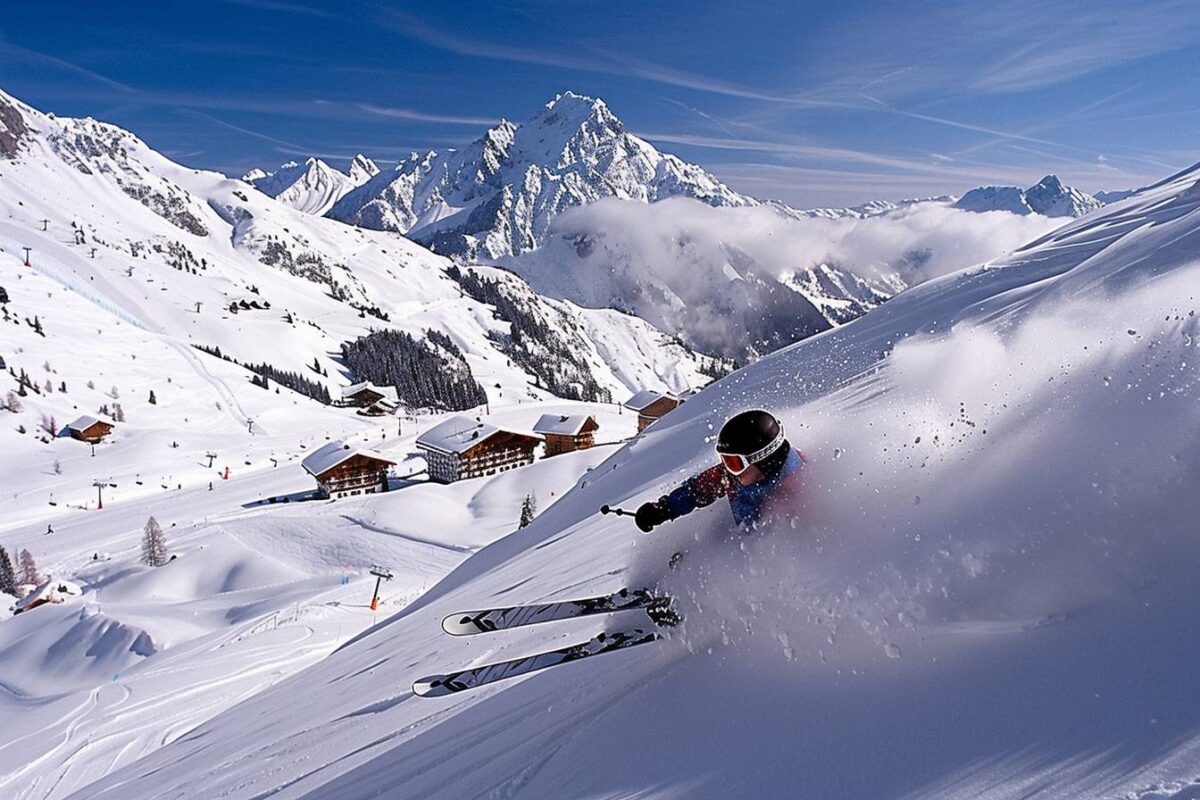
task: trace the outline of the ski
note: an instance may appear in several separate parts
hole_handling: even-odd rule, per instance
[[[454,636],[472,635],[574,618],[640,608],[645,610],[654,622],[665,625],[678,624],[678,617],[670,607],[671,598],[643,589],[623,589],[614,594],[582,599],[456,613],[446,617],[441,624],[445,632]]]
[[[603,632],[585,642],[508,661],[499,662],[457,672],[431,676],[415,681],[411,689],[415,695],[421,697],[440,697],[475,688],[510,678],[528,674],[564,663],[657,641],[661,638],[657,631],[638,628],[613,632]]]

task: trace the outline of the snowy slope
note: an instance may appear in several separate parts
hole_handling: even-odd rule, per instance
[[[86,588],[78,603],[40,609],[0,622],[0,712],[8,723],[0,739],[0,796],[25,799],[59,798],[174,739],[215,714],[326,656],[338,645],[409,602],[476,549],[513,529],[523,496],[532,492],[541,508],[550,504],[588,467],[604,459],[611,446],[593,452],[542,461],[520,472],[446,487],[402,481],[387,495],[328,502],[301,501],[310,482],[295,458],[268,469],[242,467],[212,492],[192,482],[179,491],[136,496],[120,487],[107,498],[104,512],[73,510],[53,515],[54,535],[44,535],[45,522],[5,527],[0,536],[5,546],[32,548],[44,571],[70,576]],[[498,414],[501,424],[529,427],[542,409],[560,413],[584,411],[596,415],[607,440],[631,435],[635,420],[610,408],[533,405]],[[161,522],[174,561],[154,571],[137,562],[140,528],[151,513]],[[366,605],[373,589],[370,565],[389,565],[396,577],[384,585],[379,615]],[[419,430],[434,422],[422,420],[404,437],[371,441],[402,462]],[[264,503],[263,497],[295,497],[291,504]],[[77,474],[76,465],[64,458],[65,476]],[[153,453],[143,452],[142,463],[153,462]]]
[[[923,798],[1192,797],[1200,777],[1200,699],[1193,686],[1200,635],[1194,611],[1195,520],[1200,516],[1200,383],[1196,371],[1200,228],[1200,170],[1192,170],[1062,228],[1012,256],[913,288],[856,321],[783,350],[711,386],[592,471],[531,526],[480,551],[416,603],[319,663],[188,733],[147,758],[76,793],[77,798],[182,797],[351,799],[373,797],[919,797]],[[417,677],[586,638],[602,621],[457,639],[442,636],[437,622],[451,612],[496,603],[585,595],[653,579],[681,547],[688,555],[662,585],[679,597],[685,626],[670,642],[567,666],[467,695],[423,701],[407,691]],[[623,519],[596,515],[601,502],[634,506],[711,461],[711,433],[729,413],[752,404],[775,407],[810,460],[806,496],[790,521],[739,539],[719,506],[643,537]]]
[[[414,438],[445,416],[433,409],[404,408],[397,417],[369,418],[313,400],[272,380],[264,391],[242,364],[267,364],[336,393],[351,381],[339,358],[341,344],[379,328],[397,328],[422,340],[429,329],[449,336],[487,394],[490,420],[527,429],[544,413],[589,413],[601,420],[600,442],[617,442],[632,436],[635,418],[615,404],[563,402],[546,388],[546,377],[566,371],[617,401],[644,385],[676,391],[706,382],[703,360],[639,319],[540,297],[516,276],[503,276],[519,300],[505,307],[545,326],[527,370],[511,353],[512,325],[495,306],[470,299],[448,273],[455,265],[398,236],[353,228],[295,210],[238,181],[176,165],[124,130],[94,120],[55,118],[0,93],[0,359],[0,482],[0,546],[33,551],[42,572],[83,586],[80,600],[12,617],[0,606],[0,797],[59,798],[174,739],[208,718],[317,660],[378,619],[368,608],[371,564],[391,565],[397,577],[385,589],[381,615],[410,601],[478,548],[513,529],[526,493],[545,508],[612,449],[608,447],[445,489],[425,484]],[[392,493],[331,503],[312,503],[313,480],[299,467],[303,457],[334,438],[378,448],[397,462]],[[111,438],[95,448],[55,433],[76,416],[99,413],[118,418]],[[150,516],[156,517],[177,560],[153,571],[139,564],[139,539]],[[554,358],[566,341],[572,358]],[[95,482],[104,483],[102,511]]]

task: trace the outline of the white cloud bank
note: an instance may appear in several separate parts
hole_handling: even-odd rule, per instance
[[[623,306],[705,351],[732,354],[773,349],[833,322],[854,316],[900,288],[996,258],[1058,227],[1064,220],[997,212],[969,213],[937,201],[922,202],[866,218],[788,217],[771,208],[714,208],[692,199],[673,198],[649,205],[610,198],[566,212],[556,219],[542,248],[505,263],[542,291],[591,307]],[[824,264],[850,274],[832,277],[839,287],[809,273]],[[795,297],[788,286],[799,287],[805,298]]]

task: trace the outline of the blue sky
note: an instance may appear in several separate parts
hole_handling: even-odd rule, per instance
[[[953,193],[984,183],[1030,184],[1049,171],[1089,191],[1137,186],[1200,160],[1200,70],[1200,6],[1193,2],[891,2],[547,2],[336,3],[319,0],[211,0],[205,3],[71,2],[10,4],[0,22],[0,87],[42,109],[64,115],[90,115],[125,126],[180,162],[233,174],[314,153],[340,166],[359,150],[385,163],[417,150],[462,145],[502,116],[520,122],[565,88],[602,97],[629,128],[670,152],[702,164],[740,191],[806,206]]]

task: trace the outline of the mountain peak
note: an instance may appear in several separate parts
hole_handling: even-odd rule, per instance
[[[602,99],[579,94],[568,90],[557,95],[542,108],[527,124],[541,127],[556,126],[575,131],[590,122],[618,131],[623,130],[623,124],[611,111]]]
[[[348,169],[348,173],[352,181],[357,186],[365,183],[380,172],[379,166],[370,158],[359,152],[351,161]]]
[[[467,259],[479,257],[493,259],[534,249],[549,231],[551,221],[563,211],[605,197],[651,202],[673,196],[691,197],[712,205],[755,205],[756,200],[738,195],[700,167],[664,154],[630,132],[601,99],[569,91],[559,93],[522,124],[501,120],[463,149],[406,160],[385,180],[372,181],[361,190],[348,194],[328,213],[331,217],[357,225],[399,231],[441,253]]]
[[[1050,217],[1079,217],[1102,206],[1102,202],[1082,191],[1066,185],[1055,174],[1047,174],[1036,184],[1026,189],[1013,186],[989,186],[973,189],[962,196],[955,204],[957,208],[973,212],[1004,211],[1022,215],[1034,213]]]
[[[1064,192],[1068,190],[1056,174],[1047,174],[1036,184],[1027,191],[1040,188],[1051,191],[1060,192]]]

